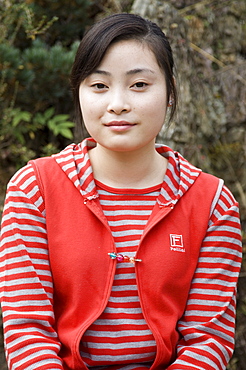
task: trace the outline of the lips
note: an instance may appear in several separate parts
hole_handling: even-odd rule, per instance
[[[117,126],[115,127],[129,126],[133,126],[136,124],[132,123],[131,123],[127,121],[112,121],[104,125],[109,127],[113,127]]]
[[[136,124],[128,122],[129,121],[125,121],[121,120],[123,121],[112,121],[104,125],[113,132],[122,133],[120,132],[125,132],[131,130]]]

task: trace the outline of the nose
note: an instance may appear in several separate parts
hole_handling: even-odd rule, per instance
[[[126,92],[125,92],[120,89],[115,89],[117,90],[112,91],[110,95],[109,96],[109,101],[108,105],[107,110],[109,113],[114,113],[118,115],[122,113],[127,112],[130,110],[130,105],[128,97]]]

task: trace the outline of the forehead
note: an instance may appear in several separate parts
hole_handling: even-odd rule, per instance
[[[142,64],[140,65],[145,66],[152,66],[152,68],[159,69],[159,66],[155,55],[151,49],[146,42],[133,39],[129,40],[124,40],[113,43],[109,46],[106,52],[99,65],[100,67],[104,66],[120,68],[121,67],[129,65],[130,66]]]

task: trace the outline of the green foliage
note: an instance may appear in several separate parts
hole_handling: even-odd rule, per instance
[[[85,26],[89,23],[88,12],[92,1],[88,0],[72,0],[68,1],[64,0],[57,1],[41,0],[29,0],[30,7],[35,14],[39,16],[41,20],[46,16],[48,10],[49,18],[58,17],[58,19],[46,33],[42,36],[46,43],[50,45],[54,45],[58,42],[62,43],[64,46],[68,46],[72,44],[75,39],[81,38],[85,30]]]
[[[41,113],[37,113],[34,117],[34,123],[40,124],[43,125],[47,124],[48,128],[52,131],[55,136],[60,135],[68,139],[72,139],[73,138],[73,134],[71,130],[74,126],[73,122],[69,121],[69,115],[65,114],[54,115],[54,109],[55,108],[51,107],[42,114]]]
[[[73,108],[69,83],[70,70],[72,65],[78,44],[76,31],[83,30],[85,25],[82,21],[86,16],[85,10],[88,5],[88,1],[78,0],[64,5],[42,1],[22,1],[14,0],[0,2],[0,109],[1,113],[0,120],[0,163],[9,163],[9,167],[15,169],[23,165],[31,158],[43,155],[47,155],[57,151],[66,144],[66,140],[72,141],[74,125],[70,118]],[[54,32],[53,26],[58,22],[66,22],[69,29],[70,22],[69,17],[71,6],[80,7],[78,14],[72,16],[71,23],[77,16],[77,27],[75,31],[74,24],[67,35],[71,36],[70,42],[63,42],[69,44],[69,48],[64,46],[62,42],[51,42],[51,36]],[[60,20],[60,13],[64,15]],[[49,38],[50,43],[46,43]]]
[[[14,141],[24,145],[29,138],[32,140],[35,138],[36,133],[43,129],[47,126],[49,129],[55,136],[60,135],[68,139],[73,139],[73,134],[71,130],[74,126],[74,123],[69,120],[69,115],[65,114],[61,114],[55,115],[55,110],[52,106],[43,113],[39,112],[33,115],[27,111],[23,111],[18,108],[13,109],[9,112],[10,116],[9,118],[10,124],[6,125],[2,127],[2,135],[5,135],[5,140],[9,135],[9,139],[14,138]]]
[[[49,21],[44,13],[38,21],[37,17],[29,5],[27,2],[10,1],[4,0],[0,2],[0,42],[6,42],[11,45],[15,42],[18,34],[21,29],[25,32],[27,38],[34,40],[36,36],[43,33],[47,31],[54,22],[58,20],[59,17],[53,16]]]
[[[27,110],[37,111],[46,109],[51,105],[55,106],[58,111],[62,109],[72,109],[71,98],[69,90],[69,77],[71,66],[72,65],[78,42],[73,43],[69,51],[60,44],[57,44],[52,47],[47,46],[42,40],[36,39],[29,48],[22,51],[15,47],[5,44],[0,45],[0,71],[2,80],[5,87],[2,92],[1,100],[3,100],[8,107],[10,102],[14,97],[15,105],[20,106]]]
[[[1,141],[0,148],[6,147],[5,143],[12,147],[18,148],[18,144],[26,148],[26,152],[22,150],[19,152],[15,149],[11,154],[7,151],[12,161],[18,162],[18,166],[25,164],[27,157],[27,153],[33,156],[40,156],[44,151],[41,146],[46,146],[50,139],[54,141],[54,150],[58,151],[59,146],[64,146],[64,139],[72,140],[73,136],[72,129],[74,125],[69,118],[72,111],[73,107],[69,85],[69,76],[71,67],[77,47],[78,42],[75,42],[68,50],[60,44],[49,47],[41,39],[37,39],[32,42],[31,46],[22,51],[16,47],[6,44],[0,45],[0,78],[2,82],[0,93],[0,108],[3,114],[0,121]],[[40,137],[40,141],[35,140],[38,134]],[[52,112],[52,116],[47,117],[48,112]]]
[[[0,147],[2,158],[0,156],[0,159],[8,160],[10,163],[14,163],[15,167],[18,168],[22,166],[32,158],[42,155],[50,155],[53,153],[58,151],[58,146],[53,137],[61,136],[72,141],[73,135],[72,128],[74,127],[74,123],[69,120],[69,115],[65,114],[55,114],[55,110],[52,106],[43,113],[37,112],[36,114],[16,108],[6,110],[4,118],[1,122]],[[50,137],[52,143],[48,143],[45,139],[46,136]]]

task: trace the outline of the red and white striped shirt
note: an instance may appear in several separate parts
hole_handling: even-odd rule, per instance
[[[123,262],[117,264],[116,272],[112,289],[108,304],[102,315],[88,329],[82,339],[81,354],[83,359],[88,366],[102,366],[110,363],[125,364],[136,362],[148,362],[150,367],[155,358],[156,346],[154,338],[143,316],[139,299],[135,271],[135,265],[130,262]],[[114,189],[104,185],[96,181],[101,206],[110,226],[115,242],[117,253],[125,256],[134,257],[146,224],[148,220],[160,191],[161,185],[146,189]]]
[[[49,263],[45,213],[45,205],[32,166],[28,165],[17,173],[9,183],[2,223],[2,233],[0,257],[1,297],[7,358],[10,370],[54,370],[63,369],[62,361],[59,357],[60,343],[55,327],[55,320],[53,310],[53,296],[54,290]],[[167,370],[197,369],[212,370],[224,370],[233,352],[234,338],[236,284],[240,268],[241,254],[241,237],[237,203],[228,189],[222,184],[211,207],[211,214],[206,235],[202,244],[197,267],[191,285],[185,313],[177,325],[181,338],[177,346],[177,357]],[[143,195],[145,206],[141,206],[138,217],[129,218],[138,222],[137,227],[129,223],[130,235],[121,232],[120,223],[122,215],[116,215],[111,219],[108,213],[110,206],[107,202],[108,192],[103,189],[99,189],[102,207],[108,219],[118,250],[130,255],[136,247],[146,219],[155,201],[157,189],[153,189],[149,194]],[[100,348],[88,348],[88,343],[96,343],[96,336],[91,330],[98,333],[105,331],[105,324],[99,320],[111,320],[111,314],[118,314],[117,309],[123,307],[122,301],[117,299],[125,289],[126,297],[126,308],[136,308],[128,305],[132,297],[137,298],[133,268],[129,272],[129,286],[134,285],[132,290],[119,288],[120,284],[120,276],[125,274],[124,263],[118,267],[110,299],[106,310],[94,325],[100,330],[94,330],[92,325],[86,333],[81,344],[81,354],[88,363],[88,354],[97,355]],[[169,159],[168,167],[161,190],[162,196],[169,202],[175,202],[181,197],[192,178],[193,167],[167,147],[160,147],[159,151]],[[87,142],[83,141],[82,147],[72,145],[55,158],[64,162],[64,170],[71,180],[74,176],[76,182],[88,183],[88,187],[93,187],[92,170],[89,164]],[[124,355],[134,354],[135,358],[121,362],[117,356],[113,362],[102,359],[104,366],[113,365],[111,369],[141,369],[150,367],[138,365],[138,359],[148,361],[152,362],[155,350],[153,339],[141,315],[141,307],[135,306],[138,310],[134,317],[135,325],[139,319],[147,336],[141,335],[141,342],[145,342],[140,352],[129,352],[129,341],[120,339]],[[115,347],[107,339],[111,336],[107,334],[104,349],[110,350]],[[127,313],[119,312],[123,319]],[[125,203],[120,212],[122,214],[126,206]],[[139,221],[143,215],[143,225]],[[92,366],[97,358],[93,357]],[[122,350],[119,345],[116,352]]]

